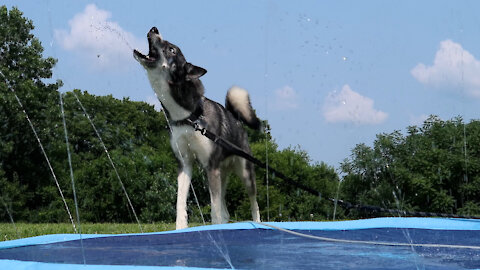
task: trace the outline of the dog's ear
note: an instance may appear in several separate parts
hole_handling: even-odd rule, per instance
[[[186,76],[186,80],[189,81],[195,79],[197,79],[204,75],[207,71],[206,69],[196,66],[190,63],[186,63],[185,66]]]

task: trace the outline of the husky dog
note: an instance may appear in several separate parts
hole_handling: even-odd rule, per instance
[[[253,221],[260,221],[259,208],[256,199],[256,185],[253,164],[240,157],[232,155],[229,151],[219,146],[192,127],[191,123],[194,122],[211,132],[229,141],[250,154],[246,131],[243,128],[241,122],[255,129],[259,129],[261,124],[251,106],[249,95],[244,89],[233,87],[228,91],[226,99],[226,108],[204,96],[204,88],[199,78],[208,71],[186,61],[179,47],[163,39],[157,28],[153,27],[147,34],[149,49],[148,56],[136,50],[133,51],[133,56],[146,70],[149,81],[164,109],[171,127],[170,142],[179,164],[177,203],[176,229],[187,228],[187,198],[191,182],[193,162],[196,158],[207,172],[211,202],[211,213],[212,223],[216,224],[228,222],[229,216],[225,201],[228,173],[235,173],[243,180],[250,200]]]

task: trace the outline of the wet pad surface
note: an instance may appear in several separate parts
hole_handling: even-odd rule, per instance
[[[449,269],[480,268],[480,249],[398,246],[389,246],[353,243],[338,243],[305,238],[276,230],[258,229],[248,230],[220,230],[162,234],[116,236],[83,239],[83,248],[87,264],[108,265],[181,266],[211,268],[231,268],[230,264],[239,269],[384,269],[414,269],[418,268],[435,269]],[[400,243],[413,243],[473,246],[480,246],[480,232],[465,230],[392,229],[391,228],[338,231],[306,230],[297,231],[305,234],[340,239]],[[65,242],[0,249],[0,259],[57,263],[83,264],[81,244],[79,240]]]

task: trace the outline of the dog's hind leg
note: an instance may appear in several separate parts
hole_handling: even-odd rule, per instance
[[[227,207],[226,202],[227,186],[228,184],[227,177],[229,174],[228,170],[226,169],[221,169],[221,182],[222,194],[221,198],[222,216],[222,223],[228,223],[229,219],[230,221],[230,216]]]
[[[177,194],[177,203],[176,230],[186,228],[188,227],[187,202],[187,199],[190,187],[191,180],[192,174],[192,166],[190,162],[187,163],[183,162],[181,166],[177,180],[178,180],[177,185],[178,183]]]
[[[211,202],[211,216],[213,224],[218,224],[227,223],[229,219],[228,211],[226,208],[225,198],[226,184],[223,184],[222,173],[218,167],[214,169],[209,169],[208,172],[209,187]]]
[[[260,216],[259,209],[256,197],[257,193],[256,186],[256,180],[254,167],[252,163],[248,162],[244,159],[241,158],[237,164],[236,173],[242,180],[246,188],[247,193],[249,197],[252,216],[252,220],[256,222],[260,222]]]

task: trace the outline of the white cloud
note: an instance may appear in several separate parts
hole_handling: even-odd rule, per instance
[[[445,40],[440,43],[440,47],[436,54],[432,65],[430,66],[420,63],[411,70],[411,74],[420,82],[425,85],[441,89],[448,89],[462,92],[464,94],[471,97],[480,98],[480,61],[475,58],[471,53],[464,49],[461,45],[450,40]]]
[[[388,115],[387,113],[374,109],[374,102],[372,99],[363,96],[351,89],[349,85],[344,85],[341,91],[339,92],[334,91],[327,96],[323,108],[323,115],[326,121],[333,123],[342,122],[353,123],[359,125],[368,125],[379,124],[383,122],[387,119]]]
[[[273,109],[280,110],[287,110],[296,109],[298,106],[298,95],[296,91],[291,87],[287,85],[282,88],[275,90],[274,97],[274,101],[272,105]]]
[[[116,22],[109,20],[112,16],[110,12],[100,9],[94,4],[88,4],[83,12],[76,14],[68,23],[71,29],[65,30],[55,30],[55,35],[56,39],[65,50],[78,52],[96,68],[102,68],[121,67],[133,63],[132,49],[143,43],[132,34],[126,31]]]

